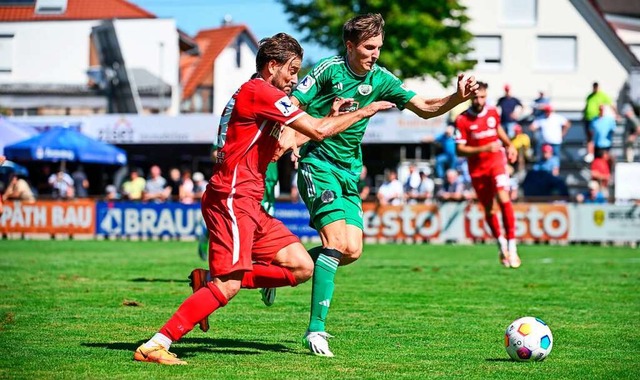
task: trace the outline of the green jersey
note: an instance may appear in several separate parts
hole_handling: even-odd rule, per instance
[[[399,109],[403,109],[406,103],[417,94],[404,88],[400,79],[381,66],[374,65],[373,69],[363,76],[356,75],[349,67],[345,58],[341,56],[334,56],[322,60],[316,64],[306,77],[301,80],[292,95],[305,107],[308,114],[315,117],[323,117],[329,114],[335,97],[353,98],[354,102],[349,112],[364,107],[375,101],[384,100],[395,103]],[[321,142],[310,141],[301,148],[301,163],[317,160],[331,162],[354,173],[360,173],[362,166],[362,154],[360,144],[363,138],[369,119],[363,119],[339,134],[326,139]]]

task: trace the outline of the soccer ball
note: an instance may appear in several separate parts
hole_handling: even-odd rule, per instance
[[[512,322],[506,330],[505,337],[505,347],[507,352],[511,358],[517,361],[542,361],[548,356],[552,349],[553,345],[553,337],[550,329],[541,319],[532,317],[522,317]]]

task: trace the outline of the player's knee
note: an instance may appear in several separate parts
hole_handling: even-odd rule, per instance
[[[347,242],[346,235],[332,235],[334,236],[330,236],[325,246],[329,247],[343,253],[347,250],[348,246]]]
[[[310,256],[305,254],[305,255],[300,257],[298,264],[293,272],[298,284],[305,282],[311,278],[313,274],[314,266],[313,261]]]
[[[362,253],[362,244],[348,244],[347,249],[343,252],[343,256],[340,262],[340,266],[348,265],[358,260]]]

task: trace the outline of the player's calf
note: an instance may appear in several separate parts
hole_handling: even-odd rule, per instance
[[[208,270],[198,268],[193,270],[189,276],[190,284],[193,293],[206,286],[207,282],[211,280],[210,275]],[[204,319],[198,322],[200,328],[203,332],[207,332],[209,329],[209,324],[208,317],[205,317]]]

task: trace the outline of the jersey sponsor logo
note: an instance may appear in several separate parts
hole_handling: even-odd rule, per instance
[[[481,131],[476,133],[472,133],[471,136],[475,139],[481,139],[489,137],[492,137],[497,135],[497,133],[495,129],[487,129],[489,130]]]
[[[370,85],[364,84],[359,86],[358,87],[358,91],[361,95],[366,96],[372,93],[372,86]]]
[[[289,97],[285,96],[280,99],[273,104],[280,110],[280,111],[284,116],[288,116],[292,113],[296,111],[298,108],[294,105],[290,101]]]
[[[277,124],[273,126],[271,132],[270,131],[270,136],[276,138],[274,139],[279,140],[281,132],[283,128],[280,124]]]
[[[487,126],[490,128],[496,128],[497,124],[497,119],[496,121],[495,117],[488,117],[487,120]]]
[[[305,93],[315,84],[315,79],[307,74],[301,81],[298,85],[297,88],[300,92]]]
[[[472,125],[468,128],[471,130],[475,130],[479,127],[475,124],[473,125]]]

